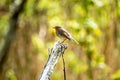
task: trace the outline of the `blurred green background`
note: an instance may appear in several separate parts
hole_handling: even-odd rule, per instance
[[[78,45],[70,41],[65,42],[68,46],[68,47],[64,54],[66,66],[66,70],[67,80],[120,80],[120,0],[27,0],[23,10],[18,17],[18,21],[17,28],[15,35],[12,39],[10,46],[9,44],[9,49],[7,53],[8,55],[2,66],[2,71],[0,71],[0,80],[37,80],[43,69],[48,57],[48,49],[53,47],[54,43],[57,41],[62,41],[56,35],[52,27],[57,25],[62,26],[80,43]],[[1,51],[5,43],[6,37],[8,32],[11,27],[10,17],[13,13],[12,11],[15,4],[19,4],[21,0],[0,0],[0,49]],[[63,68],[62,59],[60,58],[55,68],[51,77],[51,80],[63,80]]]

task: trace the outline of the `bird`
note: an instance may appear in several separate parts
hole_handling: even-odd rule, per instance
[[[66,31],[63,27],[59,26],[54,26],[56,27],[52,27],[55,29],[56,33],[56,34],[59,38],[63,38],[64,40],[60,43],[62,43],[68,39],[69,40],[71,40],[78,44],[79,44],[71,35],[71,34]]]

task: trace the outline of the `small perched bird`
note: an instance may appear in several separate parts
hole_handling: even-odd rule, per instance
[[[72,40],[76,43],[78,44],[78,43],[67,31],[63,28],[59,26],[54,26],[56,27],[52,27],[56,30],[56,34],[59,38],[63,38],[64,40],[63,39],[62,44],[65,40],[69,39],[67,40]]]

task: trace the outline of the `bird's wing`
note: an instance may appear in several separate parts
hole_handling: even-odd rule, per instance
[[[72,40],[76,43],[79,44],[78,41],[75,40],[64,28],[63,30],[63,34],[64,32],[63,36],[64,34],[66,38],[70,40]]]
[[[68,39],[71,40],[71,38],[70,34],[69,34],[66,32],[65,31],[63,35]]]
[[[67,39],[71,40],[71,36],[72,37],[64,28],[63,30],[63,34]]]

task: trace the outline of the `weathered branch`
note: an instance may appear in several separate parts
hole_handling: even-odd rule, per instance
[[[8,30],[7,34],[5,38],[5,42],[3,47],[1,51],[0,52],[0,70],[2,70],[3,64],[5,62],[6,58],[8,55],[8,53],[11,43],[13,40],[16,33],[16,31],[18,27],[18,18],[23,9],[25,4],[27,0],[21,0],[21,3],[15,3],[18,1],[15,0],[14,2],[12,11],[11,16],[9,22],[9,32]]]
[[[58,60],[60,57],[64,52],[67,47],[66,45],[62,43],[56,42],[54,45],[54,46],[50,53],[51,53],[46,64],[42,73],[39,79],[40,80],[50,80],[50,77],[56,64],[58,61]]]

